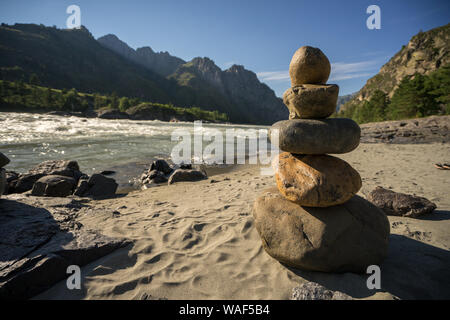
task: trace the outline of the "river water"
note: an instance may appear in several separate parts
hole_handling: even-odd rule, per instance
[[[183,129],[191,134],[194,141],[194,123],[173,123],[157,121],[111,120],[95,118],[87,118],[39,114],[2,112],[0,116],[0,151],[8,156],[12,162],[5,168],[19,172],[25,172],[33,166],[45,160],[62,159],[75,160],[79,163],[81,171],[88,174],[105,170],[113,170],[117,172],[116,179],[123,183],[138,175],[156,158],[170,159],[172,148],[179,142],[170,140],[175,129]],[[247,130],[252,129],[265,129],[269,127],[246,125],[212,124],[203,123],[200,131],[204,139],[210,135],[217,134],[217,130],[223,133],[230,128]],[[204,141],[203,148],[209,143]]]

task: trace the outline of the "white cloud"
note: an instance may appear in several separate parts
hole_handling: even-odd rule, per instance
[[[261,72],[257,73],[258,78],[263,81],[282,81],[289,80],[289,72],[287,71],[276,71],[274,72]]]
[[[345,80],[364,77],[374,75],[378,70],[376,68],[379,62],[375,60],[369,60],[371,61],[353,62],[354,63],[336,62],[331,64],[331,73],[329,81],[334,81]],[[262,81],[268,81],[266,82],[277,81],[290,81],[289,73],[286,69],[286,71],[281,71],[261,72],[257,73],[258,78]]]

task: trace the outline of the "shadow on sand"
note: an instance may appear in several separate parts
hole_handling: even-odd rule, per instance
[[[306,280],[316,282],[333,291],[340,291],[349,295],[355,298],[365,298],[373,295],[377,292],[388,292],[401,299],[450,299],[450,251],[439,248],[401,235],[391,234],[387,258],[380,267],[381,271],[381,290],[369,290],[366,284],[369,274],[342,273],[342,274],[305,271],[289,268],[293,272]]]

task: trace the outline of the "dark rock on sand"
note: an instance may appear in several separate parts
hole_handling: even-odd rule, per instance
[[[155,170],[163,172],[165,175],[170,174],[173,170],[170,166],[165,160],[159,159],[154,161],[153,162],[151,165],[150,170],[151,171]]]
[[[14,184],[10,185],[15,193],[22,193],[28,191],[32,189],[35,182],[41,178],[48,175],[57,175],[69,177],[73,178],[77,182],[79,178],[83,175],[80,171],[77,161],[57,160],[50,160],[41,163],[28,171],[28,173],[20,174],[17,180]]]
[[[76,182],[73,178],[64,176],[56,175],[49,175],[41,178],[34,183],[31,194],[35,196],[61,197],[65,197],[72,194],[74,189],[76,185]]]
[[[168,179],[165,174],[161,171],[156,170],[152,170],[148,172],[143,174],[141,178],[143,184],[149,184],[154,183],[158,184],[159,183],[163,183],[168,181]]]
[[[306,119],[297,119],[280,121],[272,125],[270,132],[270,136],[272,140],[272,134],[277,129],[279,136],[279,148],[284,151],[297,154],[340,154],[349,152],[353,150],[359,145],[360,139],[360,128],[353,120],[345,118],[336,118],[332,119],[324,119],[320,120]]]
[[[0,233],[2,237],[0,244],[0,299],[27,299],[49,288],[57,282],[68,277],[67,266],[72,265],[82,266],[105,255],[131,242],[121,239],[115,239],[104,236],[94,231],[86,229],[76,221],[76,213],[83,206],[74,200],[65,198],[37,198],[32,196],[26,197],[22,195],[11,195],[0,201]]]
[[[186,169],[188,170],[181,169],[177,169],[170,177],[168,181],[169,185],[177,182],[188,181],[198,181],[202,180],[207,179],[207,175],[202,171],[198,170],[193,170]]]
[[[106,177],[100,174],[93,174],[88,181],[88,189],[85,195],[96,197],[106,197],[115,195],[118,185],[114,179]]]
[[[88,183],[89,177],[81,177],[78,182],[77,186],[73,194],[80,197],[84,196],[87,192],[89,188],[89,184]]]
[[[394,192],[394,191],[386,189],[382,187],[378,187],[368,194],[367,200],[371,202],[376,206],[383,210],[387,215],[411,217],[412,218],[433,212],[436,208],[436,204],[423,197]]]
[[[256,200],[253,209],[253,213],[256,228],[262,240],[263,246],[267,253],[277,260],[291,267],[303,270],[327,272],[351,272],[364,273],[368,265],[381,265],[387,254],[390,225],[385,213],[369,202],[359,196],[355,196],[344,204],[325,208],[303,207],[284,198],[277,189],[273,188],[268,190]]]
[[[292,292],[291,300],[352,300],[353,298],[346,294],[339,291],[334,291],[330,290],[319,284],[314,282],[308,282],[298,287],[295,287]]]

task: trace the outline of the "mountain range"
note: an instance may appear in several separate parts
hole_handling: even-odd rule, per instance
[[[198,107],[205,110],[216,110],[227,114],[231,122],[240,123],[269,124],[288,117],[288,112],[281,99],[277,97],[272,89],[259,81],[255,73],[236,64],[225,70],[221,70],[211,59],[198,57],[187,62],[166,52],[155,52],[149,47],[133,49],[114,35],[106,35],[96,40],[85,27],[71,30],[32,24],[18,24],[12,25],[1,24],[0,29],[0,79],[11,81],[28,81],[31,77],[38,79],[39,85],[62,89],[76,88],[79,92],[114,94],[121,96],[136,97],[153,102],[173,104],[182,107]]]

